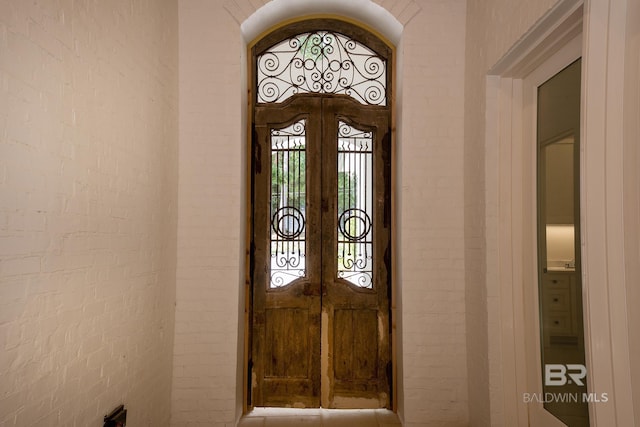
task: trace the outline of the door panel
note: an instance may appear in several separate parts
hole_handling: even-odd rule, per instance
[[[367,381],[377,377],[377,359],[371,356],[378,354],[378,341],[370,337],[378,337],[378,315],[377,310],[334,309],[334,327],[333,331],[334,341],[334,354],[338,356],[334,359],[335,371],[335,380],[344,382]]]
[[[364,106],[342,96],[297,95],[281,105],[255,108],[254,142],[252,278],[253,284],[251,405],[255,406],[352,407],[390,407],[389,280],[390,274],[390,213],[389,114],[386,108]]]
[[[309,328],[300,326],[309,324],[309,310],[297,308],[270,308],[265,311],[265,331],[266,335],[265,346],[265,378],[270,379],[287,377],[293,379],[307,379],[309,370],[309,356],[311,352],[309,334]]]
[[[295,98],[275,108],[256,108],[254,134],[253,248],[252,365],[252,405],[257,406],[293,406],[316,407],[320,405],[320,310],[321,306],[320,255],[320,134],[320,99]],[[299,153],[300,147],[304,147],[305,156],[304,169],[298,174],[289,174],[289,169],[303,166],[294,161],[294,153]],[[304,181],[305,192],[292,191],[293,177]],[[304,244],[300,247],[300,240],[304,235]]]
[[[389,337],[389,257],[390,215],[388,211],[389,187],[388,152],[389,148],[388,117],[385,110],[358,106],[352,100],[345,98],[325,98],[323,102],[323,115],[326,144],[330,144],[334,149],[323,151],[323,164],[333,166],[323,168],[323,182],[328,183],[323,221],[322,308],[328,319],[328,329],[322,333],[332,334],[324,342],[328,342],[326,379],[331,383],[323,395],[323,406],[334,408],[367,407],[389,407],[389,376],[387,370],[390,362]],[[338,173],[345,162],[338,152],[342,152],[356,153],[347,161],[360,182],[369,175],[373,181],[366,184],[368,191],[354,191],[361,194],[346,204],[339,190]],[[367,160],[358,161],[356,156],[369,156],[362,152],[371,152],[371,166]]]

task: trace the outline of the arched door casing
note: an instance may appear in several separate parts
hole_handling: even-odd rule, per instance
[[[390,163],[389,48],[364,30],[335,20],[313,20],[293,24],[265,37],[253,49],[255,91],[252,128],[252,206],[251,297],[250,406],[332,407],[337,408],[390,407],[391,397],[390,302],[391,254]]]

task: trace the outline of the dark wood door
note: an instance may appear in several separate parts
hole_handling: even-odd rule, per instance
[[[251,405],[347,408],[390,407],[390,325],[389,306],[390,262],[390,146],[388,109],[360,104],[345,96],[299,95],[277,106],[256,107],[254,128],[253,189],[252,296]]]

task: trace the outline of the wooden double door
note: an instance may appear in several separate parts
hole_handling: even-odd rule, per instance
[[[253,137],[251,298],[250,402],[250,406],[357,408],[391,407],[390,299],[391,258],[390,147],[389,108],[363,105],[344,95],[295,95],[283,104],[255,107]]]

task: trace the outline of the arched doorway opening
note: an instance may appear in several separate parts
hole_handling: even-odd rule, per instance
[[[310,19],[283,26],[260,39],[251,49],[251,178],[250,267],[248,379],[247,406],[278,406],[344,408],[390,408],[392,400],[391,301],[391,81],[392,48],[374,34],[356,25],[333,19]]]

